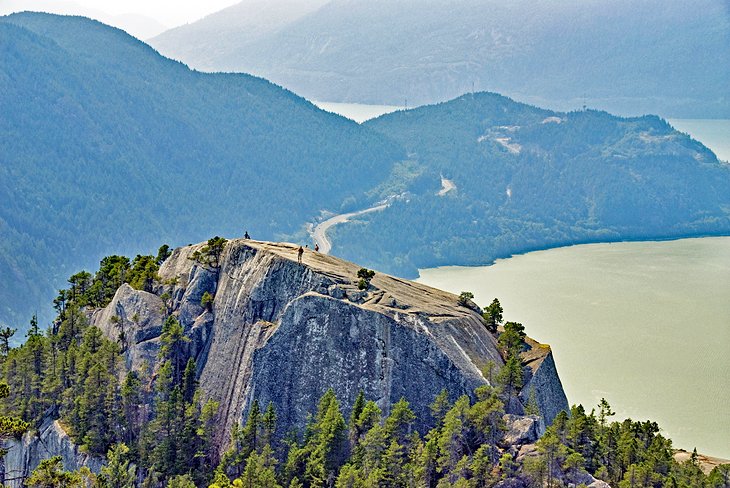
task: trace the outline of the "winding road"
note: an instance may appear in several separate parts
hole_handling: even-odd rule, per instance
[[[331,251],[332,245],[326,234],[327,230],[328,230],[335,225],[346,222],[350,219],[357,216],[369,213],[383,210],[390,205],[386,202],[382,202],[375,206],[359,211],[343,214],[336,215],[317,224],[310,233],[314,241],[319,247],[319,252],[327,255]]]
[[[377,203],[375,206],[354,212],[335,215],[313,226],[310,231],[310,235],[315,243],[319,248],[319,252],[323,254],[329,254],[332,248],[332,244],[327,235],[327,231],[335,225],[347,222],[352,218],[369,213],[383,210],[387,208],[394,199],[402,198],[405,195],[392,195],[386,199]],[[442,187],[436,195],[443,196],[457,188],[454,182],[441,176],[441,181]]]
[[[441,176],[441,180],[442,186],[441,190],[436,194],[439,196],[443,196],[449,192],[456,189],[456,186],[454,182]]]

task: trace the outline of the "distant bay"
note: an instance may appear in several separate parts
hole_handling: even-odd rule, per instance
[[[402,110],[404,107],[388,105],[376,105],[353,103],[326,102],[312,101],[313,104],[325,111],[337,114],[355,121],[361,123],[388,113],[394,112],[398,110]]]
[[[619,416],[657,421],[676,446],[730,459],[730,288],[730,236],[658,242],[634,242],[583,245],[535,252],[498,261],[490,267],[449,267],[421,270],[419,282],[456,293],[466,290],[474,292],[478,304],[486,305],[496,296],[505,308],[505,319],[522,322],[531,336],[552,346],[560,375],[570,402],[583,404],[588,411],[604,396]]]

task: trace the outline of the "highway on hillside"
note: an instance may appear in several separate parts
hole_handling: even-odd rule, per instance
[[[388,207],[387,201],[366,209],[354,212],[336,215],[316,225],[310,233],[314,241],[319,247],[319,253],[327,254],[331,251],[332,245],[326,234],[329,229],[335,225],[346,222],[350,219],[365,214],[383,210]]]

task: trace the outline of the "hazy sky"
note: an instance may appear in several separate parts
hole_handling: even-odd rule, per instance
[[[89,16],[125,29],[139,37],[146,38],[168,28],[194,21],[216,11],[239,2],[241,0],[0,0],[0,15],[25,10],[38,10],[57,13]]]

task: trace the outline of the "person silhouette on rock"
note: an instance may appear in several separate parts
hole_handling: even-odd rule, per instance
[[[298,249],[298,263],[301,264],[302,264],[302,259],[304,252],[304,250],[301,245],[300,245]]]

